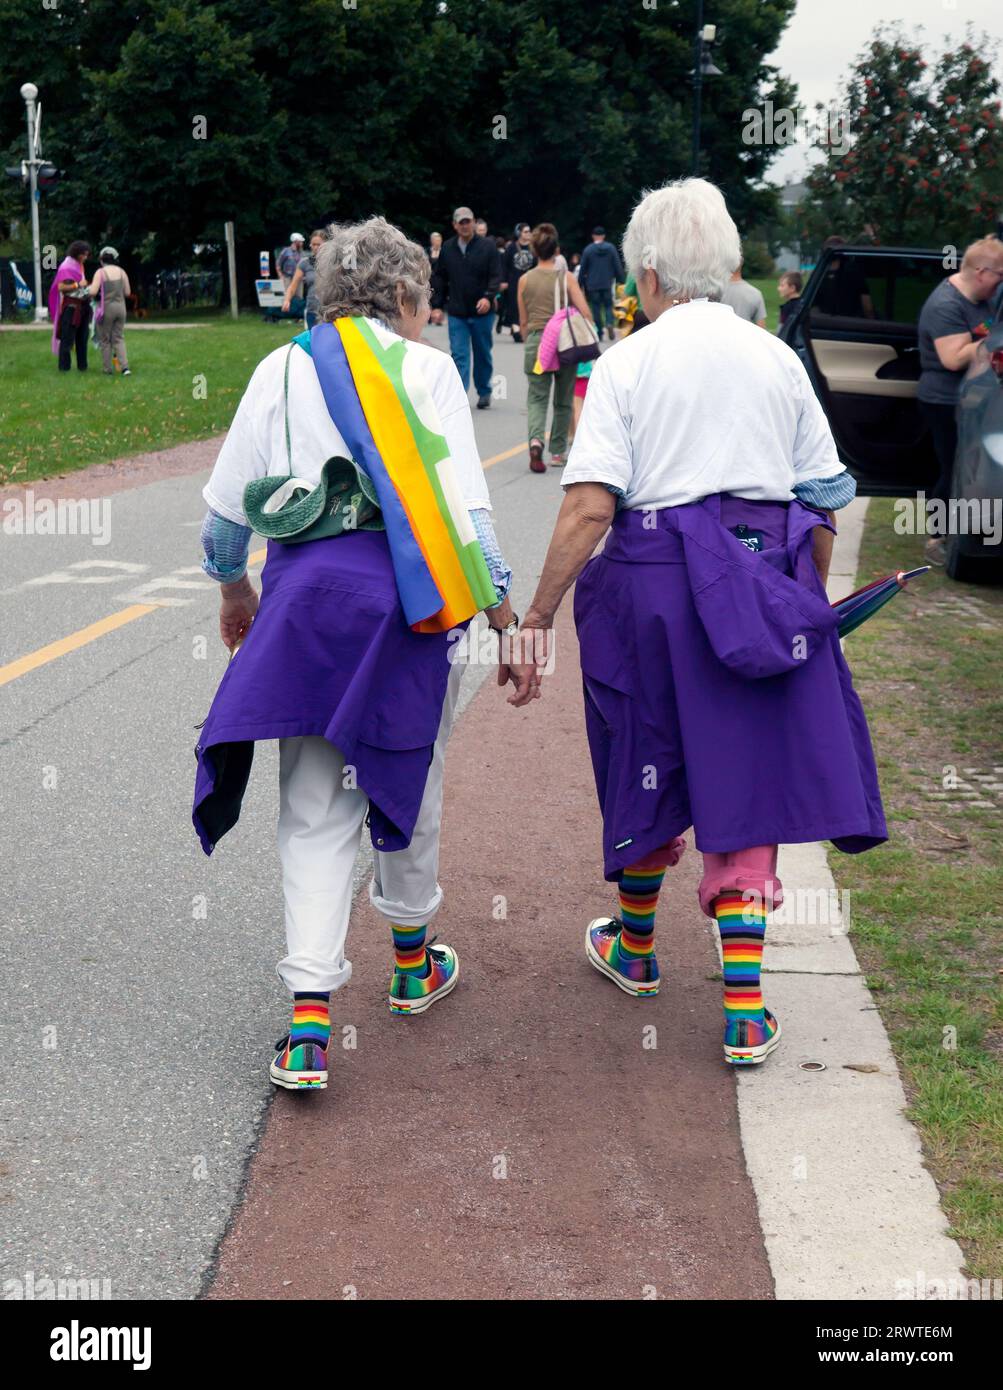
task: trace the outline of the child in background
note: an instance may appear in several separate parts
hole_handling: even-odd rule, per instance
[[[778,281],[778,293],[781,302],[779,315],[778,332],[783,327],[795,310],[801,295],[802,287],[802,277],[800,271],[788,271],[781,275]]]

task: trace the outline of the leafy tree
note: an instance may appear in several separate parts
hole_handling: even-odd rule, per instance
[[[918,43],[906,39],[898,29],[879,28],[846,81],[843,109],[853,138],[848,150],[830,146],[822,163],[809,175],[801,220],[801,236],[816,243],[835,230],[850,238],[869,237],[880,243],[935,246],[961,244],[992,229],[998,206],[1003,142],[1000,131],[999,85],[991,70],[996,50],[987,38],[972,38],[928,64]]]
[[[582,244],[596,221],[618,236],[642,190],[689,173],[696,1],[627,6],[615,0],[436,0],[303,0],[294,7],[271,0],[61,0],[51,12],[36,0],[0,0],[0,147],[23,139],[23,112],[17,93],[27,52],[45,103],[49,155],[68,171],[64,184],[43,203],[44,232],[112,240],[128,253],[141,246],[152,261],[189,260],[195,243],[219,243],[226,217],[237,225],[239,270],[256,264],[255,250],[283,243],[290,229],[382,212],[417,237],[447,226],[452,206],[468,201],[497,231],[523,219],[556,221],[567,249]],[[701,170],[722,187],[743,232],[769,223],[776,213],[776,193],[762,182],[775,148],[745,146],[740,139],[743,109],[764,99],[791,104],[794,88],[762,59],[775,48],[796,0],[715,0],[716,62],[723,72],[705,84]],[[24,193],[12,185],[0,197],[0,216],[24,216]],[[205,140],[196,139],[195,117],[205,117]]]
[[[765,241],[757,239],[748,239],[743,244],[743,276],[747,279],[760,279],[767,278],[773,275],[775,271],[775,264],[768,246]]]
[[[169,255],[190,256],[193,241],[219,240],[223,221],[239,214],[245,233],[261,235],[265,225],[264,211],[277,163],[269,138],[268,87],[250,64],[250,45],[197,0],[169,0],[151,6],[150,23],[128,35],[112,71],[87,73],[91,102],[89,138],[80,169],[80,191],[86,190],[92,222],[129,244],[155,232],[159,248]]]

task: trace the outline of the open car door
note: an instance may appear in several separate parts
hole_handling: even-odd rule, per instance
[[[905,495],[933,487],[939,474],[931,440],[920,416],[916,392],[919,378],[918,317],[927,297],[947,274],[941,252],[877,247],[838,246],[825,250],[781,336],[800,354],[826,413],[842,459],[857,480],[861,495]]]

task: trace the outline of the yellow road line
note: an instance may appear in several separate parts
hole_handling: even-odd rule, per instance
[[[78,649],[106,634],[156,609],[157,605],[134,604],[16,660],[0,668],[0,686],[5,684],[61,656]]]
[[[134,604],[80,630],[45,646],[0,668],[0,686],[86,645],[100,637],[156,609],[158,605]],[[491,457],[483,462],[484,469],[524,451],[525,445],[520,445]],[[248,563],[251,567],[264,563],[268,551],[264,547],[248,555]]]
[[[521,444],[492,457],[482,462],[482,467],[486,469],[504,460],[512,457],[520,453],[527,452],[529,446],[525,444]]]

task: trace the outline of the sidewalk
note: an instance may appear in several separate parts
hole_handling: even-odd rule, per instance
[[[964,1254],[948,1235],[936,1185],[925,1168],[918,1135],[903,1113],[907,1102],[884,1026],[858,964],[842,912],[818,914],[837,899],[824,844],[782,846],[777,868],[789,902],[802,907],[769,924],[764,955],[764,995],[783,1021],[785,1038],[780,1053],[760,1071],[738,1075],[738,1099],[743,1143],[760,1210],[766,1246],[779,1299],[893,1299],[920,1278],[960,1281]],[[834,601],[856,589],[857,556],[869,501],[859,498],[841,514],[828,587]],[[803,1071],[802,1062],[824,1063],[823,1071]],[[852,635],[846,649],[852,666]]]

